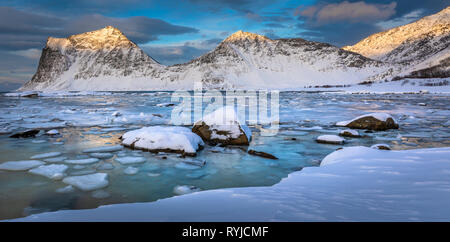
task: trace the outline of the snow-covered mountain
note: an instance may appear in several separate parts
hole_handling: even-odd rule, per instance
[[[437,13],[423,18],[415,22],[402,26],[397,27],[386,31],[374,34],[364,39],[352,46],[347,46],[343,48],[344,50],[353,51],[369,58],[396,64],[402,66],[402,72],[398,73],[404,76],[419,77],[450,77],[450,6]]]
[[[49,38],[43,50],[36,75],[19,90],[76,90],[99,91],[122,90],[193,90],[195,83],[201,82],[205,88],[226,89],[296,89],[312,86],[339,86],[379,80],[389,80],[397,76],[410,77],[450,77],[450,6],[437,14],[426,17],[416,22],[372,35],[353,46],[348,46],[341,49],[332,45],[300,39],[279,39],[273,40],[261,35],[240,31],[233,34],[221,42],[215,49],[187,63],[170,66],[161,65],[145,53],[117,29],[109,26],[102,29],[65,38]]]
[[[105,77],[118,77],[130,79],[143,77],[154,74],[164,67],[150,57],[135,44],[129,40],[116,28],[109,26],[102,29],[77,35],[73,35],[67,38],[55,38],[49,37],[46,45],[42,52],[37,71],[30,81],[25,84],[21,89],[24,90],[44,90],[48,89],[57,90],[89,90],[91,86],[85,84],[102,85],[110,85],[114,83],[100,83],[89,83],[88,80]],[[78,82],[78,80],[86,80],[86,83]]]
[[[285,39],[273,40],[261,35],[239,31],[225,39],[212,51],[187,63],[170,66],[161,65],[143,52],[137,45],[130,41],[116,28],[107,27],[99,30],[59,39],[50,37],[42,53],[37,72],[30,81],[23,86],[20,90],[163,90],[194,89],[194,82],[201,82],[205,87],[223,89],[264,89],[268,88],[287,89],[302,88],[309,85],[341,85],[379,78],[389,72],[389,67],[380,62],[372,60],[355,53],[343,50],[328,44],[307,41],[302,39]]]

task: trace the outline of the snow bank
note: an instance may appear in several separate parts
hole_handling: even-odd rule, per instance
[[[189,129],[184,127],[150,126],[152,127],[145,127],[140,129],[127,132],[122,136],[122,144],[125,146],[140,149],[154,151],[162,150],[175,151],[180,151],[193,154],[204,144],[200,137]]]
[[[450,185],[450,147],[440,148],[393,151],[385,151],[362,147],[349,147],[334,152],[327,156],[319,167],[306,168],[293,173],[274,186],[210,190],[159,200],[155,202],[106,205],[95,209],[77,210],[69,210],[37,214],[24,218],[15,219],[14,221],[448,221],[450,217],[450,193],[449,189]],[[189,207],[189,209],[178,209],[182,207]]]

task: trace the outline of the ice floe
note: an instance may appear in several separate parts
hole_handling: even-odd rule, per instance
[[[123,165],[134,164],[139,163],[143,163],[147,160],[143,157],[129,156],[125,156],[123,157],[119,157],[115,159],[117,161]]]
[[[93,174],[77,176],[72,176],[64,178],[63,181],[65,183],[73,186],[83,191],[90,191],[100,189],[105,187],[109,185],[108,178],[108,174],[104,173],[95,173]]]
[[[113,154],[109,153],[90,153],[89,155],[92,157],[102,159],[108,159],[113,157]]]
[[[58,156],[60,157],[55,157],[42,160],[45,162],[51,163],[55,163],[62,162],[68,158],[64,156]]]
[[[75,190],[72,185],[69,185],[61,188],[59,188],[55,191],[58,193],[70,193],[74,191],[75,191]]]
[[[123,172],[125,173],[123,174],[132,175],[137,174],[139,170],[140,169],[131,166],[127,167],[126,170],[125,168]]]
[[[0,170],[17,171],[24,171],[40,166],[44,164],[44,162],[36,160],[24,160],[22,161],[10,161],[4,162],[0,164]]]
[[[104,146],[92,148],[86,149],[82,151],[85,153],[92,153],[109,152],[113,152],[122,150],[124,148],[120,145],[116,145],[112,146]]]
[[[87,158],[85,159],[79,159],[67,160],[63,161],[68,164],[80,164],[78,165],[90,164],[98,162],[100,160],[97,158]]]
[[[55,157],[59,156],[63,153],[59,152],[48,152],[50,153],[45,153],[32,156],[31,159],[41,159]]]
[[[38,175],[41,175],[54,180],[59,180],[63,178],[65,174],[65,172],[68,168],[68,166],[61,164],[52,164],[48,165],[43,165],[29,170],[30,173]]]

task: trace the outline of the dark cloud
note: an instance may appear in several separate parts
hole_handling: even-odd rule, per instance
[[[4,6],[18,7],[22,8],[26,7],[26,9],[38,11],[44,13],[61,13],[67,16],[68,15],[91,14],[93,13],[98,14],[109,14],[117,12],[121,12],[131,10],[137,10],[150,7],[158,3],[158,1],[146,0],[2,0]]]
[[[13,50],[17,50],[43,47],[48,36],[59,37],[66,37],[73,34],[77,34],[102,28],[109,25],[119,28],[128,38],[137,43],[145,43],[149,41],[156,40],[161,35],[175,35],[187,33],[195,33],[199,31],[194,28],[176,25],[171,24],[162,20],[158,19],[139,16],[126,18],[119,18],[107,17],[97,14],[87,15],[72,19],[67,19],[24,12],[8,7],[0,7],[0,49]]]
[[[316,25],[321,25],[330,23],[343,22],[361,23],[362,22],[370,22],[387,19],[395,14],[396,2],[392,2],[388,4],[376,4],[361,2],[352,2],[344,1],[339,3],[323,3],[307,7],[303,9],[299,9],[295,14],[307,20],[309,24]]]

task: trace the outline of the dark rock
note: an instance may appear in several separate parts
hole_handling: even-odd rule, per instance
[[[34,138],[39,132],[39,130],[37,129],[31,129],[33,130],[29,130],[22,132],[16,133],[8,137],[13,138],[30,138],[30,137]]]
[[[345,137],[360,138],[361,136],[361,135],[353,133],[352,132],[348,130],[345,130],[341,132],[340,131],[339,135]]]
[[[252,150],[250,150],[252,149],[248,150],[248,154],[256,156],[259,156],[264,158],[277,160],[278,158],[270,154],[264,152]]]

